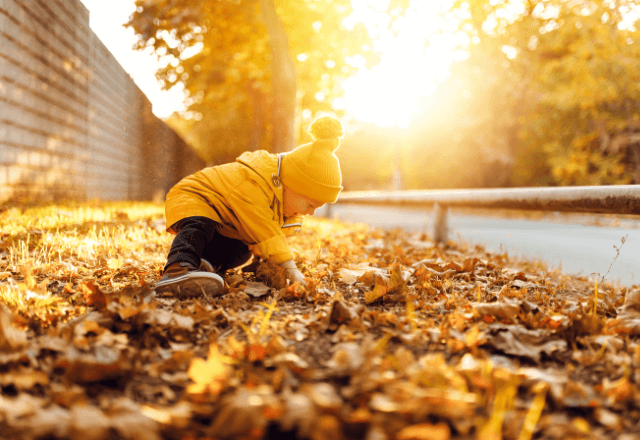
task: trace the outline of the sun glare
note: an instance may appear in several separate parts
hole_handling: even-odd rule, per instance
[[[430,2],[414,2],[403,17],[398,19],[389,30],[390,17],[386,14],[388,0],[353,0],[354,14],[345,21],[345,25],[349,27],[358,22],[364,23],[374,39],[374,49],[381,52],[381,63],[370,69],[360,68],[359,73],[344,82],[345,99],[336,103],[358,120],[384,126],[396,125],[402,128],[408,126],[420,100],[429,95],[436,87],[438,80],[444,79],[448,74],[449,66],[458,54],[455,49],[461,43],[459,35],[455,34],[453,16],[446,21],[440,11],[450,6],[448,1]]]
[[[135,9],[135,4],[133,0],[80,0],[90,12],[90,27],[134,80],[138,86],[145,94],[153,104],[152,110],[155,115],[161,118],[166,118],[176,111],[182,111],[186,110],[184,88],[180,85],[175,87],[168,91],[161,89],[154,73],[162,65],[149,50],[141,52],[131,49],[137,40],[133,31],[121,25],[127,21],[129,16]]]
[[[463,37],[456,33],[456,18],[442,12],[450,10],[452,0],[415,0],[402,16],[393,22],[387,11],[390,0],[352,0],[354,12],[343,23],[349,28],[360,22],[366,26],[374,40],[373,49],[381,53],[381,63],[370,69],[364,68],[364,58],[358,55],[351,57],[350,65],[360,73],[344,82],[344,97],[336,99],[332,104],[335,110],[344,110],[358,120],[385,126],[408,126],[419,102],[436,88],[438,80],[445,78]],[[176,110],[185,111],[184,92],[181,87],[175,87],[169,91],[161,91],[154,73],[163,64],[147,53],[143,54],[130,50],[136,39],[131,29],[125,29],[122,25],[135,7],[133,0],[115,0],[111,3],[95,0],[81,0],[91,10],[91,27],[118,59],[153,103],[153,111],[157,116],[167,117]],[[325,93],[320,92],[315,96],[320,102],[326,99]],[[305,55],[298,55],[298,61],[304,61]]]

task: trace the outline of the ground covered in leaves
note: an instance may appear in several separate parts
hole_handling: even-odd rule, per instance
[[[572,438],[635,439],[640,431],[640,338],[640,291],[549,272],[542,266],[457,243],[438,247],[424,235],[382,231],[320,219],[307,219],[303,234],[291,240],[308,287],[288,286],[278,269],[262,262],[255,273],[241,271],[226,273],[227,291],[221,297],[184,300],[156,295],[152,285],[159,277],[172,236],[164,232],[161,205],[139,203],[92,203],[3,209],[0,218],[0,439],[224,439],[228,438],[355,439],[567,439]]]

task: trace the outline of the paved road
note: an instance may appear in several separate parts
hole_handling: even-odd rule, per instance
[[[449,215],[449,239],[462,240],[470,244],[484,245],[488,250],[500,251],[500,244],[509,255],[541,260],[545,262],[549,268],[561,268],[565,273],[588,276],[593,273],[606,274],[617,252],[614,246],[620,248],[622,236],[629,235],[623,246],[606,279],[610,281],[619,281],[622,285],[631,286],[640,283],[640,228],[629,227],[609,227],[593,226],[560,220],[548,221],[539,221],[501,218],[453,213]],[[349,205],[331,205],[331,216],[347,222],[363,222],[375,227],[388,228],[400,227],[406,230],[426,232],[432,237],[432,216],[430,210],[402,208]],[[315,212],[317,216],[325,216],[327,211],[323,208]],[[628,226],[640,222],[624,222]]]

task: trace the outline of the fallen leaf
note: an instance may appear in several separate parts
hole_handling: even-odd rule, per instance
[[[110,258],[107,263],[107,267],[113,270],[117,270],[121,268],[122,267],[124,263],[122,259],[123,258],[114,259],[116,258]]]
[[[250,295],[255,298],[264,296],[268,294],[271,289],[263,283],[248,281],[246,281],[246,286],[243,290],[246,294]]]
[[[554,338],[550,330],[541,329],[529,330],[520,326],[492,324],[484,330],[487,335],[486,340],[486,345],[490,346],[506,354],[527,358],[539,363],[543,353],[548,356],[552,356],[554,352],[567,350],[567,345],[566,340]]]
[[[109,418],[104,413],[101,409],[94,406],[83,403],[72,406],[70,413],[71,418],[70,435],[71,439],[76,440],[104,440],[108,438],[111,425]]]
[[[345,267],[339,269],[337,273],[338,276],[345,284],[352,285],[359,281],[364,281],[361,278],[368,274],[383,276],[387,275],[387,270],[371,266],[366,263],[361,263],[350,267],[349,268]]]
[[[471,304],[474,315],[481,318],[487,315],[499,320],[504,320],[512,322],[515,322],[520,311],[520,307],[516,304],[503,302],[498,302],[494,303],[475,303]]]
[[[370,304],[386,295],[388,291],[387,288],[387,283],[386,279],[380,276],[376,276],[375,280],[375,284],[374,289],[365,293],[365,303]]]
[[[25,332],[14,325],[14,316],[4,305],[0,305],[0,352],[10,352],[18,350],[26,346],[27,344],[27,337]]]
[[[625,298],[625,302],[621,310],[616,319],[608,323],[608,327],[633,335],[640,335],[640,289],[632,289],[627,294]]]
[[[90,282],[83,282],[80,286],[81,291],[86,301],[88,306],[92,306],[99,310],[104,310],[107,306],[107,299],[105,295],[94,283]]]
[[[331,384],[324,382],[312,384],[306,383],[300,388],[300,392],[307,395],[316,406],[323,410],[329,410],[336,411],[341,405],[343,401],[335,389]]]
[[[395,437],[399,440],[449,440],[451,435],[448,425],[441,423],[434,425],[427,423],[423,423],[421,424],[411,425],[402,429]]]
[[[206,361],[200,358],[196,358],[192,361],[188,371],[189,378],[195,382],[187,387],[187,392],[197,395],[201,395],[205,394],[216,397],[222,390],[226,380],[230,373],[229,360],[219,352],[217,345],[211,343],[209,354]],[[206,398],[206,396],[201,397]]]
[[[56,367],[64,370],[66,379],[76,383],[85,384],[99,382],[107,380],[115,380],[126,378],[130,372],[130,368],[127,361],[122,356],[120,350],[111,347],[101,346],[95,348],[95,354],[83,353],[72,347],[67,350],[64,357],[60,358],[56,363]]]
[[[331,303],[330,308],[329,319],[329,323],[335,325],[335,328],[329,328],[335,330],[339,324],[345,323],[355,319],[359,319],[359,314],[362,310],[362,306],[358,307],[349,307],[344,301],[340,300],[336,300]]]
[[[37,385],[41,386],[45,386],[49,385],[49,377],[46,373],[42,371],[26,369],[22,368],[22,369],[5,373],[0,373],[0,386],[4,387],[13,386],[18,391],[28,391],[32,389]]]

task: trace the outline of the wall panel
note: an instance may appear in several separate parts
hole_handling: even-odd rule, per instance
[[[0,202],[27,199],[62,199],[143,200],[164,193],[182,177],[203,167],[204,163],[185,142],[151,112],[151,104],[105,46],[89,28],[89,13],[79,0],[1,0],[0,5]]]

